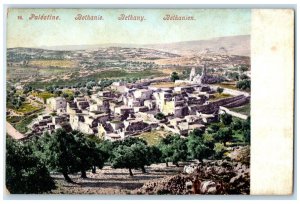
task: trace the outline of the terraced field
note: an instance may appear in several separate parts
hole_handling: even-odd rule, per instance
[[[34,61],[30,61],[29,65],[35,67],[45,68],[50,67],[54,67],[67,68],[71,68],[76,66],[78,64],[74,61],[70,60],[32,60]]]

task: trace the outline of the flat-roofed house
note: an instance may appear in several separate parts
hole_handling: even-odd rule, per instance
[[[65,98],[61,97],[52,97],[48,99],[47,98],[46,102],[48,106],[49,106],[52,111],[57,111],[59,109],[63,109],[65,110],[67,106],[67,103]]]

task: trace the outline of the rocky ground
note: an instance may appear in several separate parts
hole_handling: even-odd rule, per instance
[[[165,164],[156,164],[146,168],[147,173],[145,174],[138,170],[133,170],[134,177],[129,176],[128,169],[113,169],[106,165],[102,170],[98,170],[94,175],[90,172],[87,173],[88,178],[85,179],[81,178],[79,174],[70,176],[76,184],[72,184],[65,182],[63,176],[60,174],[53,174],[56,183],[58,188],[51,192],[55,194],[148,194],[152,195],[171,194],[175,194],[179,195],[186,194],[250,194],[250,169],[248,164],[235,161],[217,160],[211,161],[207,160],[202,163],[181,164],[181,167],[177,167],[173,165],[166,167]]]
[[[146,183],[155,179],[161,179],[165,177],[179,174],[183,169],[183,163],[180,168],[170,164],[167,168],[165,164],[154,164],[146,168],[147,173],[143,174],[140,170],[133,170],[134,177],[129,176],[128,169],[113,169],[109,166],[106,166],[102,169],[97,169],[96,174],[92,174],[91,172],[87,172],[87,177],[89,178],[84,179],[80,178],[80,174],[70,175],[71,179],[77,184],[72,184],[65,182],[63,176],[60,174],[52,174],[53,179],[54,178],[57,185],[57,189],[53,190],[52,193],[57,194],[130,194],[137,193],[132,190],[139,189]]]
[[[141,188],[133,192],[136,194],[176,194],[180,195],[185,194],[218,194],[222,195],[227,194],[250,194],[250,170],[248,165],[240,162],[231,162],[224,160],[218,160],[216,161],[205,161],[202,163],[197,164],[193,164],[185,166],[182,173],[174,176],[169,176],[162,179],[158,179],[147,183]]]

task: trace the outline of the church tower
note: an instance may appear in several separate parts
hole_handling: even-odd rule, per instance
[[[202,76],[206,76],[207,72],[206,67],[206,63],[205,63],[203,68],[202,75]]]

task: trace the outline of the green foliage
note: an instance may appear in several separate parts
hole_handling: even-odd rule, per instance
[[[249,79],[249,78],[246,74],[242,74],[240,77],[240,81],[241,80]]]
[[[32,86],[28,85],[24,85],[23,89],[23,93],[26,94],[32,91],[33,90]]]
[[[129,170],[130,175],[133,176],[132,171],[130,170],[141,168],[144,173],[145,171],[144,165],[145,166],[158,161],[160,156],[160,153],[158,148],[151,147],[147,146],[147,143],[143,140],[139,138],[135,138],[131,137],[133,138],[129,138],[122,141],[117,141],[113,143],[114,147],[111,158],[111,163],[113,168],[128,168]]]
[[[96,87],[96,85],[95,81],[90,81],[86,83],[86,87],[89,89],[92,89],[95,85]]]
[[[215,140],[223,143],[225,147],[227,141],[233,140],[231,139],[233,138],[232,136],[233,134],[231,128],[227,127],[223,127],[225,128],[221,128],[216,134],[215,132]]]
[[[64,129],[59,129],[52,134],[45,134],[40,141],[42,157],[50,170],[60,172],[65,176],[67,181],[72,181],[68,178],[67,174],[71,173],[75,173],[81,170],[80,167],[80,162],[76,155],[74,151],[77,146],[75,139],[72,134],[68,133]]]
[[[62,94],[63,94],[61,90],[57,89],[54,91],[54,94],[58,96],[62,96]]]
[[[138,79],[145,78],[149,78],[153,76],[158,76],[156,77],[164,76],[166,75],[157,70],[152,69],[148,69],[136,71],[128,71],[125,69],[113,69],[109,70],[106,70],[102,72],[98,72],[92,73],[89,75],[85,77],[80,77],[78,73],[79,72],[73,72],[74,76],[67,80],[62,79],[58,79],[50,81],[45,82],[43,81],[35,80],[34,82],[30,82],[30,86],[37,88],[43,88],[54,85],[57,86],[57,85],[61,85],[65,87],[67,86],[71,86],[75,88],[86,87],[86,83],[90,81],[97,81],[101,80],[100,84],[98,85],[103,88],[108,86],[115,81],[121,78],[131,78],[133,82],[134,81]]]
[[[39,107],[35,106],[28,102],[23,102],[25,103],[21,103],[21,105],[16,109],[15,110],[15,111],[26,114],[29,114],[36,111],[41,110],[41,107]]]
[[[177,80],[179,80],[179,76],[177,72],[172,72],[172,73],[170,77],[171,81],[174,82]]]
[[[224,144],[220,143],[215,143],[214,150],[215,154],[214,155],[216,159],[221,159],[226,150],[226,146],[225,148]]]
[[[19,121],[12,125],[18,130],[18,131],[22,133],[26,133],[28,131],[28,127],[27,127],[36,117],[37,119],[37,115],[35,114],[32,115],[21,117]]]
[[[81,170],[82,176],[86,178],[85,171],[95,166],[102,168],[105,160],[105,155],[102,150],[100,145],[98,145],[93,141],[89,139],[81,133],[74,131],[67,133],[64,129],[59,129],[51,135],[45,134],[39,142],[36,148],[40,153],[41,157],[45,162],[50,170],[61,172],[65,178],[68,182],[72,182],[68,175],[68,174],[77,172]]]
[[[211,134],[212,133],[216,133],[220,128],[220,124],[218,123],[212,123],[212,125],[211,123],[207,129],[207,132]]]
[[[55,87],[53,86],[47,86],[45,90],[48,92],[53,94],[55,89]]]
[[[99,148],[102,152],[102,156],[104,160],[104,161],[108,161],[110,157],[111,154],[112,156],[113,149],[113,145],[111,141],[107,140],[104,140],[99,143],[98,144]]]
[[[224,88],[219,87],[218,86],[217,91],[219,94],[223,93],[224,89]]]
[[[233,121],[232,116],[226,113],[224,114],[223,114],[219,117],[221,117],[221,122],[226,126],[230,125],[232,122]]]
[[[177,165],[179,161],[185,161],[187,158],[187,147],[186,140],[182,138],[181,139],[179,135],[170,135],[162,139],[158,146],[162,153],[162,160],[165,162],[172,162]]]
[[[162,153],[160,150],[157,146],[150,146],[148,150],[149,150],[148,158],[147,160],[151,163],[157,163],[161,161]]]
[[[249,65],[243,64],[238,67],[239,71],[243,72],[248,71],[249,67]]]
[[[6,99],[7,107],[9,108],[18,109],[22,106],[25,101],[25,96],[18,93],[17,92],[15,88],[16,87],[10,86],[8,86],[6,92]]]
[[[251,80],[249,79],[245,79],[243,80],[242,80],[238,82],[237,81],[236,87],[241,90],[248,91],[252,90],[251,89]]]
[[[234,120],[231,124],[231,128],[234,130],[238,130],[242,129],[242,125],[243,125],[242,121],[239,119]]]
[[[228,78],[234,80],[234,81],[238,81],[239,79],[239,73],[235,72],[230,72],[228,73],[227,74]]]
[[[113,152],[111,163],[113,168],[128,168],[130,171],[130,175],[132,175],[131,169],[134,168],[138,167],[137,166],[135,162],[136,156],[130,147],[123,145],[121,145],[117,147]]]
[[[212,144],[213,146],[213,140],[211,136],[207,135],[205,137],[202,133],[194,131],[189,134],[187,144],[188,152],[193,159],[197,159],[200,161],[202,161],[204,159],[208,159],[213,153],[211,146]]]
[[[160,113],[157,113],[154,117],[159,120],[162,120],[166,118],[166,117],[163,113],[159,112]]]
[[[243,122],[242,127],[242,132],[244,136],[244,141],[245,143],[250,144],[251,140],[251,130],[250,132],[251,127],[250,120],[250,116],[246,119],[247,120]]]
[[[82,177],[86,177],[85,171],[92,168],[93,166],[97,166],[98,168],[102,168],[104,164],[105,158],[103,157],[103,153],[101,149],[101,147],[91,140],[87,139],[82,133],[75,131],[73,131],[72,134],[74,137],[76,145],[76,149],[74,149],[74,153],[77,157],[79,160],[79,168],[81,169]]]
[[[28,145],[19,143],[8,138],[6,141],[6,186],[10,193],[24,194],[28,194],[48,192],[55,188],[55,184],[48,171],[45,166],[34,153],[32,148]]]
[[[249,103],[242,106],[236,107],[229,109],[231,110],[235,112],[236,112],[246,115],[250,115],[251,104]]]

